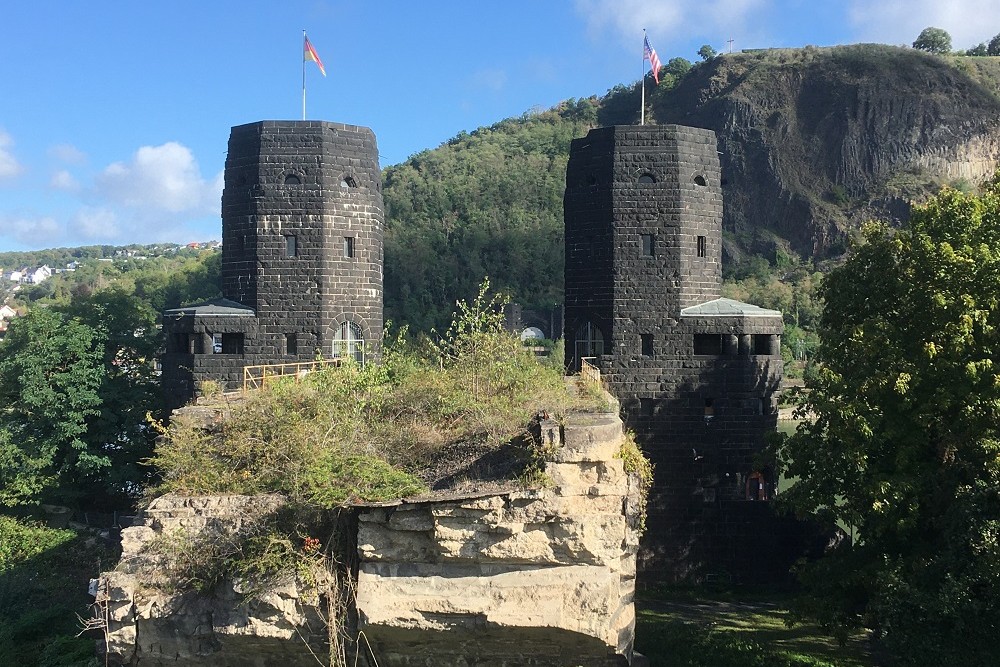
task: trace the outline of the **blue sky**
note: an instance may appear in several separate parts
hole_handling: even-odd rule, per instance
[[[641,35],[644,27],[663,62],[679,55],[694,61],[702,43],[725,52],[731,37],[734,49],[875,42],[909,45],[927,25],[949,30],[956,49],[972,46],[1000,32],[1000,0],[884,0],[880,2],[795,0],[426,0],[166,1],[41,0],[37,3],[8,1],[0,14],[0,251],[90,244],[206,240],[220,237],[219,201],[229,127],[263,119],[301,118],[302,32],[304,28],[327,68],[325,79],[311,62],[307,68],[308,117],[369,126],[377,134],[382,166],[396,164],[457,134],[569,98],[594,95],[642,76]]]

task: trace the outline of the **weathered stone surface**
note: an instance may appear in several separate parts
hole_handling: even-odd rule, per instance
[[[361,637],[359,665],[374,655],[379,666],[494,667],[535,665],[539,667],[618,666],[631,664],[634,621],[633,601],[637,536],[632,529],[638,496],[635,481],[624,473],[620,459],[594,460],[596,450],[613,457],[621,443],[622,427],[616,415],[569,417],[565,426],[579,445],[567,453],[557,428],[547,445],[554,459],[545,470],[554,483],[551,487],[484,495],[431,497],[387,506],[358,507],[356,625],[348,628],[352,637]],[[273,496],[160,497],[142,514],[140,524],[123,530],[123,555],[118,570],[104,573],[96,583],[97,599],[110,619],[108,653],[111,664],[172,665],[311,665],[327,651],[326,627],[316,592],[290,577],[247,601],[240,581],[231,582],[209,595],[170,593],[152,586],[165,563],[145,553],[145,548],[159,537],[181,531],[234,531],[255,518],[280,509],[283,499]]]
[[[361,510],[358,540],[360,556],[357,607],[360,626],[382,665],[478,665],[496,667],[507,665],[629,665],[634,621],[633,597],[637,541],[627,513],[637,493],[615,456],[622,442],[622,427],[617,415],[582,415],[569,418],[563,429],[571,443],[563,443],[558,429],[549,429],[552,460],[545,468],[554,485],[533,494],[510,493],[468,501],[406,503],[394,509],[378,508]]]
[[[159,537],[180,531],[237,530],[245,521],[278,508],[284,501],[278,496],[217,496],[195,497],[164,496],[155,500],[142,516],[142,524],[122,530],[122,560],[117,570],[103,573],[96,584],[98,606],[106,609],[109,622],[107,652],[110,664],[220,666],[316,665],[312,652],[326,652],[326,633],[314,591],[304,588],[291,577],[251,600],[245,600],[238,582],[232,582],[210,595],[171,592],[156,587],[161,562],[146,555],[145,548]]]
[[[624,408],[626,422],[655,466],[655,483],[641,565],[652,577],[697,580],[712,574],[752,581],[782,569],[781,560],[763,552],[776,542],[765,538],[775,523],[749,503],[766,495],[773,480],[756,459],[765,446],[764,434],[776,428],[776,392],[782,372],[779,339],[784,327],[780,313],[721,298],[723,191],[717,141],[711,130],[673,125],[601,127],[572,142],[564,201],[566,231],[565,314],[566,363],[577,369],[585,356],[600,370],[602,381]],[[567,426],[565,460],[584,461],[608,458],[598,429],[582,430],[579,437]],[[601,486],[566,480],[554,469],[555,484],[578,493],[598,494]]]

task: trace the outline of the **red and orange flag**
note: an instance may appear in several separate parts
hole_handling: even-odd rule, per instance
[[[316,63],[324,77],[326,77],[325,68],[318,54],[306,36],[304,34],[304,61],[308,61],[310,60]]]

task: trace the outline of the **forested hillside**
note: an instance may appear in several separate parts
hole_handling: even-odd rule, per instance
[[[402,164],[385,169],[383,189],[387,214],[385,246],[385,301],[387,318],[422,332],[446,324],[457,299],[473,294],[485,275],[500,289],[510,291],[523,305],[543,307],[562,303],[563,245],[562,200],[569,143],[596,125],[598,108],[595,99],[569,100],[555,109],[506,120],[469,134],[463,133],[438,148],[419,153]]]
[[[658,87],[647,78],[647,122],[684,124],[714,129],[719,137],[725,196],[724,236],[726,278],[756,277],[751,285],[737,288],[741,294],[770,294],[767,284],[811,274],[817,262],[841,255],[864,220],[879,218],[897,223],[907,217],[911,200],[924,198],[945,184],[969,190],[991,173],[1000,158],[1000,58],[936,56],[910,49],[877,44],[826,48],[782,49],[721,56],[693,65],[677,57],[664,67]],[[567,102],[554,109],[507,120],[465,135],[385,170],[387,316],[421,331],[445,324],[456,299],[470,297],[484,274],[525,306],[541,307],[562,301],[562,195],[569,142],[594,126],[639,122],[640,92],[638,83],[616,87],[603,97]],[[808,270],[789,271],[798,264]]]

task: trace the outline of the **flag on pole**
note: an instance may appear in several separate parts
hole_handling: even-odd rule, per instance
[[[648,60],[650,63],[654,80],[658,85],[658,75],[661,64],[656,52],[650,45],[648,41],[648,37],[644,37],[644,60]]]
[[[314,61],[325,78],[326,75],[324,66],[318,54],[306,36],[304,34],[304,61]]]

